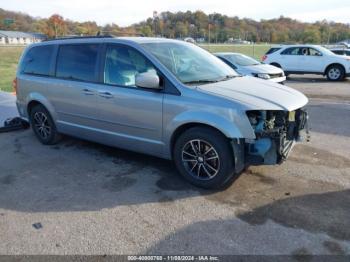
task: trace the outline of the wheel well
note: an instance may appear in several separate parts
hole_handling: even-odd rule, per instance
[[[28,117],[29,118],[30,118],[31,110],[37,105],[42,105],[41,103],[35,100],[34,100],[30,102],[27,107]]]
[[[227,138],[227,136],[220,130],[212,126],[206,124],[198,123],[189,123],[182,125],[176,129],[171,138],[170,144],[171,154],[173,154],[173,150],[176,140],[186,131],[191,128],[196,127],[204,127],[209,128],[213,130],[217,131]]]
[[[277,67],[280,68],[282,68],[280,64],[274,62],[272,63],[269,64]]]
[[[345,67],[341,64],[337,63],[333,63],[329,65],[328,65],[326,69],[325,70],[324,75],[326,75],[329,68],[332,66],[336,65],[341,67],[344,71],[345,73]]]

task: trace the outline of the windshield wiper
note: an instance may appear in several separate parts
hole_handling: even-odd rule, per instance
[[[233,78],[238,77],[238,75],[226,75],[226,76],[217,80],[217,82],[221,81],[225,81]]]
[[[218,82],[218,80],[209,80],[203,79],[205,80],[196,80],[184,82],[184,84],[205,84]]]

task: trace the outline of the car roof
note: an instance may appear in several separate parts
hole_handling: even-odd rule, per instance
[[[280,47],[285,48],[300,47],[308,47],[315,48],[322,47],[321,45],[305,44],[295,44],[291,45],[284,45]]]
[[[186,42],[179,40],[170,39],[164,38],[142,37],[122,37],[100,36],[92,36],[90,37],[79,37],[59,38],[45,41],[38,43],[32,44],[31,46],[49,45],[54,44],[68,44],[73,43],[71,44],[86,43],[98,43],[113,42],[124,43],[122,42],[129,43],[135,43],[139,44],[146,43],[172,43],[177,42],[186,43]]]

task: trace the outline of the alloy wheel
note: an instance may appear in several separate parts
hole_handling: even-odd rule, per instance
[[[191,140],[185,144],[182,150],[182,161],[185,168],[190,175],[197,179],[204,180],[209,180],[214,178],[218,173],[220,169],[220,159],[218,154],[214,147],[209,143],[203,140],[199,139],[194,139],[196,140]]]
[[[34,124],[35,128],[42,139],[46,140],[50,135],[51,133],[51,127],[48,121],[48,117],[42,112],[36,112],[34,115]]]

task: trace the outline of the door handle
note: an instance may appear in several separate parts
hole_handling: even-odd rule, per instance
[[[99,92],[99,96],[106,98],[113,98],[113,96],[110,92],[102,91],[103,92]]]
[[[94,92],[91,90],[88,89],[84,89],[82,90],[85,95],[94,95]]]

